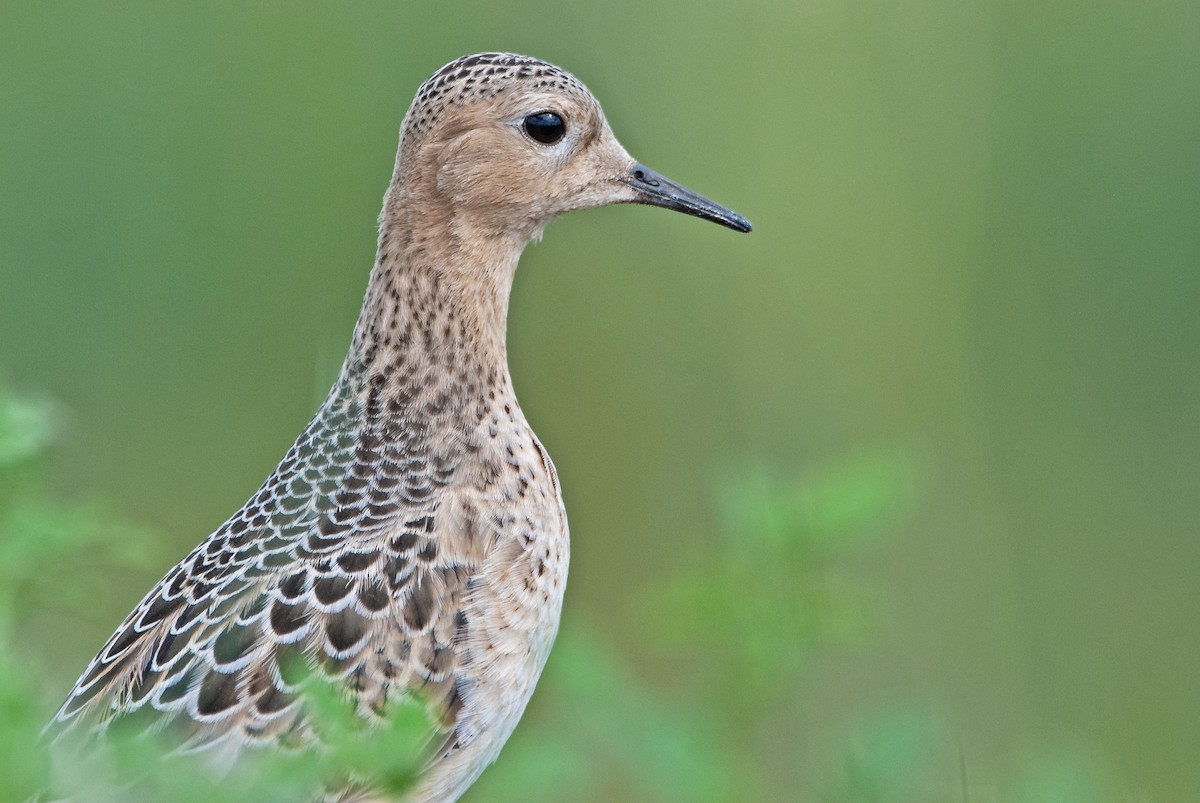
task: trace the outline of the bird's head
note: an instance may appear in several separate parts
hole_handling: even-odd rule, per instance
[[[673,209],[749,232],[748,220],[639,164],[617,141],[596,99],[576,78],[553,65],[524,56],[490,53],[463,57],[441,68],[422,85],[405,119],[393,186],[395,191],[419,193],[423,208],[442,208],[446,213],[470,219],[473,229],[508,234],[524,240],[538,236],[551,219],[564,212],[618,203],[641,203]]]

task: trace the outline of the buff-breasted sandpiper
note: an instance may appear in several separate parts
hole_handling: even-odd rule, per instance
[[[339,679],[365,718],[417,689],[443,728],[412,796],[419,800],[454,800],[495,760],[528,703],[558,628],[568,563],[568,529],[554,467],[517,405],[507,363],[505,332],[511,285],[521,252],[559,213],[615,203],[641,203],[674,209],[748,232],[748,221],[637,163],[615,139],[595,98],[575,77],[543,61],[512,54],[488,53],[463,57],[441,68],[421,86],[403,122],[398,154],[381,213],[377,255],[347,358],[328,397],[269,478],[244,506],[166,575],[131,613],[83,673],[50,727],[84,732],[135,711],[183,730],[191,747],[233,751],[310,737],[299,687],[289,684],[279,668],[297,661]]]

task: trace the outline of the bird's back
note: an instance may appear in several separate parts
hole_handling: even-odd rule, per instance
[[[553,468],[519,411],[506,375],[471,407],[447,400],[447,382],[419,373],[407,383],[349,362],[332,394],[265,483],[248,503],[156,584],[86,669],[52,724],[59,729],[94,727],[130,713],[152,713],[190,749],[217,749],[235,754],[246,747],[318,743],[303,706],[302,686],[310,672],[338,680],[349,692],[361,716],[372,720],[398,699],[413,695],[430,706],[442,736],[431,748],[422,798],[454,797],[495,757],[526,705],[557,629],[568,556],[566,524]]]

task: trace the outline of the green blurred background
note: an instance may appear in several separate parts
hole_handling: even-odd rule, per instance
[[[159,575],[243,502],[280,457],[322,398],[344,354],[374,254],[375,221],[404,111],[418,83],[451,57],[484,49],[532,53],[573,71],[601,98],[616,134],[638,159],[748,216],[757,228],[746,237],[660,210],[624,206],[567,216],[522,261],[509,320],[512,369],[525,411],[558,464],[575,540],[562,639],[591,645],[556,657],[510,749],[530,753],[592,726],[554,685],[590,649],[610,660],[657,706],[697,707],[680,691],[721,649],[673,649],[663,636],[678,627],[653,604],[655,587],[721,553],[720,489],[750,471],[796,480],[854,461],[889,465],[907,500],[869,527],[876,535],[828,561],[865,600],[853,623],[768,689],[770,705],[735,737],[754,757],[762,798],[810,800],[826,795],[857,722],[897,709],[937,723],[912,788],[887,788],[875,799],[994,800],[1018,796],[1025,776],[1050,776],[1040,799],[1178,800],[1200,799],[1200,580],[1200,5],[1183,3],[1009,2],[613,2],[568,7],[529,3],[175,4],[32,4],[0,10],[0,369],[9,385],[56,399],[62,432],[53,455],[54,488],[64,498],[103,498],[118,515],[154,530],[165,547],[150,567],[111,573],[87,610],[36,616],[30,655],[49,663],[48,694],[59,696],[120,619]],[[564,758],[544,799],[678,799],[679,789],[579,783],[592,772]],[[507,751],[473,799],[503,798]],[[765,560],[742,593],[752,599],[780,568]]]

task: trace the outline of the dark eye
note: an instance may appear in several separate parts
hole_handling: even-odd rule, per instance
[[[565,125],[562,119],[558,114],[551,112],[539,112],[526,117],[524,121],[524,127],[527,134],[536,141],[545,144],[552,144],[557,142],[565,135]]]

